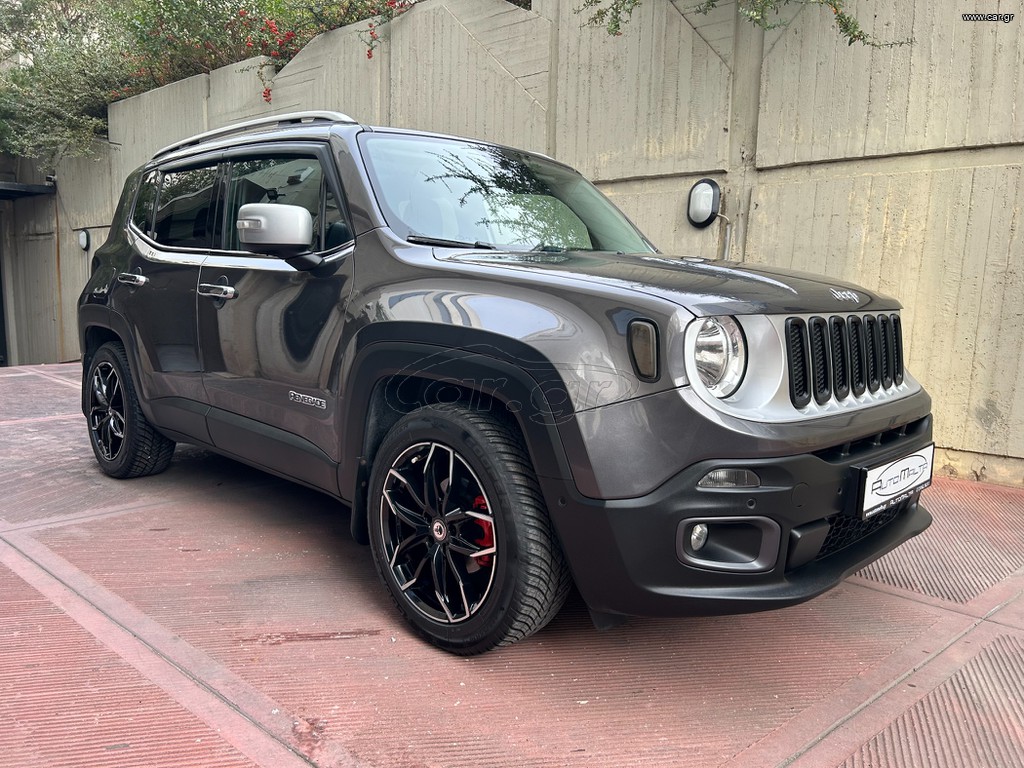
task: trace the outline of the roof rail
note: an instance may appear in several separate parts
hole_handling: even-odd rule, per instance
[[[154,155],[154,159],[180,149],[214,139],[244,133],[271,126],[282,126],[318,122],[337,122],[351,124],[357,124],[356,120],[340,112],[328,111],[305,111],[269,116],[234,124],[202,133],[174,143],[163,148]]]

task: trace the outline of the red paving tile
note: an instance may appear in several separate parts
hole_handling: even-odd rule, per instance
[[[860,572],[861,578],[951,603],[969,605],[998,584],[1024,568],[1024,494],[1018,489],[984,485],[984,504],[979,504],[979,485],[940,479],[936,481],[937,492],[929,493],[928,504],[935,521],[927,533],[902,546],[897,555],[880,559]]]
[[[39,592],[0,565],[0,725],[0,766],[115,766],[136,765],[159,766],[255,766],[227,743],[218,733],[136,671]]]
[[[1019,726],[1024,719],[1024,637],[1004,636],[997,638],[947,680],[903,713],[882,731],[865,744],[843,764],[844,768],[882,765],[915,767],[925,765],[935,768],[965,768],[969,766],[1024,766],[1024,742]]]
[[[0,766],[78,763],[4,709],[33,697],[43,712],[56,710],[98,665],[111,671],[104,696],[85,697],[67,710],[64,728],[83,729],[117,703],[139,700],[132,711],[153,745],[176,745],[190,729],[218,728],[222,742],[203,737],[197,757],[181,754],[178,765],[205,765],[203,759],[246,760],[277,767],[281,759],[322,766],[804,766],[1023,766],[1024,731],[1024,491],[939,479],[927,497],[937,521],[930,531],[819,599],[784,611],[735,617],[634,621],[607,633],[595,633],[583,606],[573,601],[546,631],[517,646],[468,660],[430,649],[408,633],[379,584],[367,551],[347,538],[347,510],[328,498],[197,449],[180,446],[168,473],[123,483],[103,477],[94,466],[77,407],[77,368],[73,365],[0,371],[0,393],[43,391],[53,400],[35,412],[22,394],[14,416],[0,415],[0,502],[0,563],[15,564],[18,575],[0,574],[0,723]],[[52,636],[63,644],[60,661],[32,680],[19,673],[22,658],[37,659],[35,637],[7,635],[8,618],[23,607],[53,613]],[[162,765],[141,752],[96,765]],[[89,744],[136,743],[97,736]]]

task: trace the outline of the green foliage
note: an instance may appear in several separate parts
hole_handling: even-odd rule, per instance
[[[640,5],[642,0],[584,0],[583,4],[575,9],[575,13],[584,13],[590,11],[590,16],[586,19],[589,25],[606,28],[609,34],[617,36],[622,34],[621,29],[623,24],[628,22],[635,8]],[[713,4],[715,0],[710,0]]]
[[[409,9],[415,0],[111,0],[0,0],[0,152],[40,159],[49,168],[62,156],[89,154],[95,138],[105,133],[107,104],[185,78],[261,55],[269,61],[259,69],[265,101],[273,99],[268,75],[294,57],[314,36],[333,28],[370,20],[364,35],[369,57],[380,40],[380,26]]]
[[[105,124],[106,92],[124,79],[122,56],[101,40],[102,25],[97,14],[98,2],[73,3],[60,0],[0,0],[0,150],[13,154],[44,159],[51,163],[62,153],[81,154],[93,137]]]
[[[891,47],[911,44],[910,40],[883,42],[864,32],[857,19],[845,10],[845,0],[737,0],[738,12],[752,24],[766,30],[776,28],[785,24],[779,17],[784,6],[795,5],[817,6],[832,12],[837,33],[849,45],[859,43],[872,47]],[[627,22],[635,9],[641,4],[642,0],[583,0],[582,4],[574,9],[577,14],[587,14],[585,24],[604,28],[612,35],[622,35],[622,26]],[[702,0],[692,10],[705,15],[718,6],[720,0]]]

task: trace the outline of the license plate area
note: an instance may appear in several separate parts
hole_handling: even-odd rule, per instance
[[[896,459],[871,467],[859,469],[860,475],[857,511],[861,520],[867,520],[886,510],[904,502],[913,494],[928,487],[931,483],[934,457],[934,443]]]

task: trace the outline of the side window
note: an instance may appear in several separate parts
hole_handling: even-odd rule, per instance
[[[211,246],[215,217],[211,208],[213,204],[217,171],[216,165],[198,168],[165,172],[157,200],[153,230],[155,239],[160,244],[175,247],[206,248]]]
[[[132,215],[132,221],[139,230],[148,235],[152,235],[152,225],[157,192],[158,173],[155,169],[145,175],[141,181]]]
[[[235,225],[241,206],[251,203],[298,205],[309,211],[313,220],[313,236],[310,245],[313,251],[321,251],[335,247],[352,239],[339,203],[328,187],[319,159],[314,156],[287,155],[235,160],[231,165],[228,199],[228,223],[225,247],[230,250],[242,250]]]

